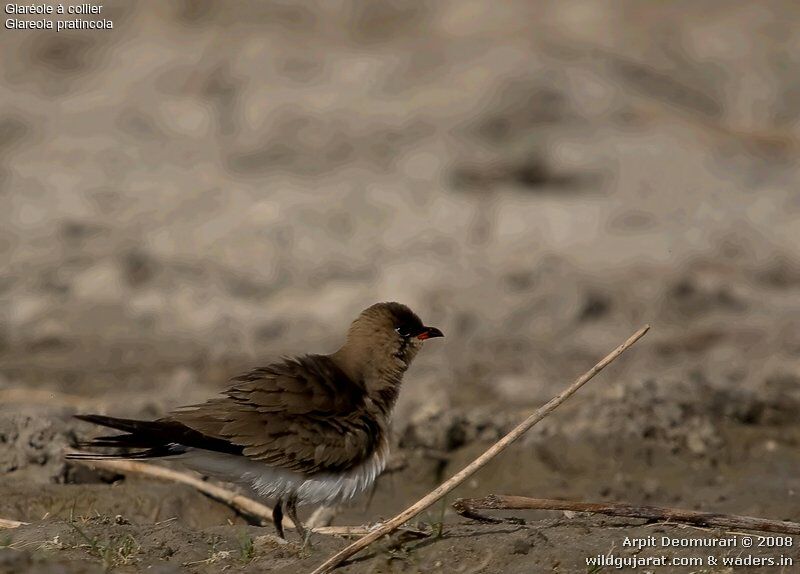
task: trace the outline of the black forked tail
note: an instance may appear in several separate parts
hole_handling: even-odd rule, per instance
[[[94,453],[80,452],[67,454],[65,458],[74,460],[131,459],[147,459],[179,455],[186,452],[190,448],[198,448],[232,454],[241,454],[242,447],[235,445],[224,439],[207,436],[176,421],[168,419],[149,421],[126,419],[91,414],[89,415],[76,415],[75,418],[91,423],[123,431],[128,434],[103,436],[90,440],[77,443],[80,448],[113,448],[118,450],[112,453]]]

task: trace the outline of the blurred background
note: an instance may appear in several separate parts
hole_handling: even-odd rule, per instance
[[[396,2],[380,1],[110,2],[102,7],[114,30],[54,33],[4,29],[0,35],[0,395],[0,471],[45,482],[76,481],[55,450],[90,430],[67,419],[76,409],[151,416],[212,394],[240,371],[289,353],[334,351],[355,314],[380,299],[405,302],[448,336],[427,345],[407,377],[397,416],[398,452],[436,453],[443,472],[474,444],[494,438],[646,322],[654,327],[645,340],[533,432],[520,449],[530,449],[530,476],[488,468],[473,491],[483,495],[500,483],[514,494],[530,494],[529,480],[540,480],[538,494],[675,502],[724,511],[797,518],[800,381],[800,145],[800,6],[795,2],[478,1]],[[382,508],[411,502],[396,483]]]

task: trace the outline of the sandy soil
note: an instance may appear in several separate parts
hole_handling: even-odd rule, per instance
[[[187,488],[89,471],[64,463],[62,451],[92,429],[69,419],[74,412],[97,411],[126,416],[153,416],[213,394],[233,374],[283,354],[334,350],[350,318],[376,300],[403,300],[448,336],[425,349],[408,376],[397,412],[394,471],[382,478],[372,500],[359,499],[337,516],[337,524],[375,523],[406,506],[462,465],[646,321],[654,326],[645,340],[453,496],[481,496],[491,493],[657,504],[800,521],[800,290],[798,165],[800,6],[792,1],[738,2],[443,1],[434,3],[270,2],[106,2],[104,16],[115,21],[113,31],[74,33],[2,31],[0,47],[0,517],[32,523],[0,534],[0,572],[130,572],[307,571],[347,541],[315,536],[309,549],[277,542],[263,529]],[[612,572],[587,566],[584,558],[600,554],[631,555],[625,536],[724,537],[726,533],[554,513],[511,513],[525,524],[479,525],[463,520],[442,504],[419,518],[432,537],[384,541],[346,567],[344,572]],[[671,550],[669,556],[800,556],[797,537],[789,549]],[[661,567],[658,572],[791,572],[790,568],[711,567]]]

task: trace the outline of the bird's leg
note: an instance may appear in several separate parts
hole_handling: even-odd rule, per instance
[[[293,494],[288,497],[286,505],[287,507],[287,513],[293,522],[298,533],[305,543],[308,539],[310,533],[302,524],[297,515],[297,497]]]
[[[279,537],[285,540],[285,536],[282,522],[283,520],[283,498],[278,498],[273,509],[273,520],[277,533]]]

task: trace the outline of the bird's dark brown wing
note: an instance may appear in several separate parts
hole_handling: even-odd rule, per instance
[[[364,389],[346,376],[328,356],[313,356],[291,359],[255,370],[233,379],[234,385],[224,392],[224,397],[176,410],[169,418],[209,437],[224,440],[242,447],[244,456],[275,466],[310,474],[325,471],[339,471],[368,458],[378,443],[381,430],[364,410]]]

